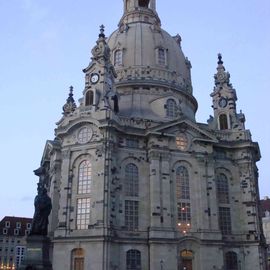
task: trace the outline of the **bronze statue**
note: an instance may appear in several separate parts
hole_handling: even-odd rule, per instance
[[[36,196],[34,201],[35,211],[32,224],[31,235],[41,235],[45,236],[47,235],[48,221],[48,217],[51,211],[52,207],[51,200],[49,196],[47,195],[47,191],[43,184],[38,184],[38,195]]]

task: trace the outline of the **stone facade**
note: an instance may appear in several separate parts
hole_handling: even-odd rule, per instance
[[[157,13],[155,0],[124,0],[124,13],[117,30],[107,39],[102,26],[89,66],[85,70],[85,89],[77,107],[73,98],[72,87],[63,111],[63,116],[57,124],[54,140],[46,143],[41,165],[47,173],[42,179],[48,189],[53,205],[50,221],[49,235],[53,243],[52,257],[53,269],[91,270],[128,269],[154,270],[161,269],[171,270],[182,269],[194,270],[226,269],[265,270],[265,245],[258,208],[259,200],[257,162],[260,158],[258,143],[252,141],[250,131],[245,128],[245,117],[242,112],[238,113],[236,107],[237,95],[230,81],[230,74],[225,71],[221,55],[219,55],[214,91],[211,95],[213,102],[213,115],[206,124],[196,122],[197,101],[193,95],[190,71],[191,65],[181,50],[181,39],[179,35],[172,37],[160,27],[160,20]]]

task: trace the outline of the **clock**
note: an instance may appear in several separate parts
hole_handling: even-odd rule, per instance
[[[220,97],[219,104],[219,105],[221,108],[225,108],[227,105],[227,99],[223,97],[221,99]]]
[[[97,73],[92,73],[90,77],[90,80],[92,84],[96,84],[99,80],[99,74]]]

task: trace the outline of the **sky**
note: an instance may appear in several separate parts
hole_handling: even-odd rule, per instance
[[[89,63],[91,50],[97,39],[100,24],[104,24],[107,36],[115,30],[123,12],[123,0],[103,0],[105,1],[81,0],[0,0],[0,109],[1,121],[0,144],[1,153],[0,158],[0,184],[0,219],[6,215],[31,217],[34,211],[33,204],[38,179],[32,172],[39,167],[46,140],[54,138],[55,123],[61,118],[63,106],[68,95],[69,86],[73,84],[75,100],[81,98],[84,85],[84,76],[82,71]],[[205,123],[212,113],[210,94],[214,86],[213,76],[216,71],[218,53],[222,53],[225,67],[231,73],[231,81],[237,92],[238,99],[237,106],[238,112],[241,108],[246,116],[246,128],[251,130],[254,141],[259,142],[262,158],[257,164],[259,169],[260,197],[270,196],[270,158],[269,154],[270,144],[270,125],[268,117],[270,82],[269,68],[270,58],[270,0],[228,0],[224,1],[208,0],[201,1],[197,0],[182,1],[178,0],[157,0],[157,10],[162,22],[162,28],[172,35],[180,34],[182,38],[182,49],[192,64],[192,79],[195,97],[200,105],[196,117],[197,121]]]

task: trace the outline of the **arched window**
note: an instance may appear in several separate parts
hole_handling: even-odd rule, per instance
[[[139,0],[139,6],[142,7],[148,8],[149,6],[150,0]]]
[[[72,258],[72,265],[71,269],[74,270],[84,270],[84,250],[80,248],[78,249],[76,249],[72,250],[71,256]]]
[[[126,269],[129,270],[141,270],[141,252],[137,250],[128,250],[126,254]]]
[[[125,166],[125,195],[128,196],[138,197],[139,191],[139,177],[138,170],[137,166],[131,163]]]
[[[78,194],[86,194],[91,193],[91,184],[92,172],[92,168],[91,164],[89,160],[85,160],[80,163],[78,173]]]
[[[177,225],[179,230],[184,234],[188,232],[188,231],[191,227],[191,211],[190,196],[189,175],[187,168],[183,166],[179,166],[176,170],[176,190],[177,212]]]
[[[225,260],[226,270],[236,270],[240,269],[238,267],[238,263],[237,254],[234,252],[227,252],[225,255]]]
[[[123,63],[123,54],[122,50],[116,50],[114,54],[114,65],[117,66],[121,66]]]
[[[172,118],[176,117],[177,109],[177,105],[175,100],[173,99],[168,99],[166,103],[166,116],[170,118]]]
[[[188,270],[192,269],[193,252],[189,250],[184,250],[180,253],[181,259],[181,268],[179,269],[184,269]]]
[[[216,183],[217,189],[217,198],[219,203],[229,203],[229,186],[227,176],[223,174],[219,174],[217,177]]]
[[[93,105],[94,99],[94,94],[92,90],[90,90],[86,92],[85,99],[85,106],[88,106]]]
[[[227,115],[225,114],[221,114],[219,117],[220,130],[227,130],[228,128],[228,122]]]
[[[190,197],[189,182],[189,177],[188,170],[183,166],[181,166],[177,168],[176,173],[176,188],[177,200],[188,199],[189,201]]]

